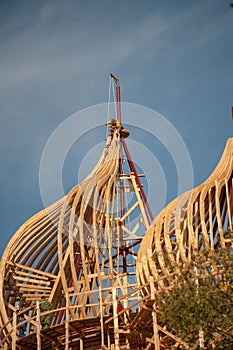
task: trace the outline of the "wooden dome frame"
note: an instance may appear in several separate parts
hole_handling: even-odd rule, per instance
[[[233,138],[229,138],[227,142],[225,149],[219,163],[216,168],[207,180],[199,186],[183,194],[171,202],[168,206],[164,208],[154,220],[150,228],[146,233],[140,246],[137,261],[137,280],[142,287],[152,276],[155,283],[155,288],[158,289],[169,287],[173,282],[174,278],[174,271],[171,271],[170,266],[176,267],[176,274],[180,273],[183,266],[188,263],[193,259],[194,255],[201,251],[213,251],[216,249],[232,249],[233,241],[233,236],[229,237],[228,233],[232,231],[233,199]],[[142,289],[143,295],[151,294],[150,288]]]
[[[195,253],[201,250],[213,250],[217,247],[224,249],[226,245],[232,249],[233,239],[224,233],[232,230],[233,196],[233,139],[229,139],[221,159],[213,174],[201,185],[180,196],[163,209],[151,225],[152,215],[143,188],[124,138],[129,135],[121,123],[119,80],[111,75],[116,87],[117,105],[117,121],[110,124],[110,131],[101,157],[94,169],[83,182],[77,185],[63,198],[35,215],[19,228],[12,238],[4,251],[0,265],[0,315],[1,337],[0,343],[4,350],[22,350],[26,348],[33,350],[82,349],[95,350],[152,349],[159,350],[160,346],[169,349],[189,349],[188,345],[172,333],[161,327],[157,320],[157,312],[155,302],[155,295],[158,289],[172,285],[173,276],[169,267],[173,264],[177,268],[176,273],[180,273],[180,267],[190,261]],[[43,295],[53,304],[52,321],[48,329],[41,329],[40,319],[41,315],[39,304]],[[24,339],[18,337],[17,306],[24,316],[27,327]],[[126,208],[124,200],[126,191],[132,192],[133,199]],[[127,219],[137,216],[137,221],[133,228],[128,225]],[[138,237],[137,233],[143,225],[144,237]],[[128,172],[124,170],[123,157],[127,160]],[[123,304],[123,311],[117,309],[118,301]],[[109,314],[109,307],[113,307],[113,314]],[[139,251],[133,249],[140,246]]]
[[[120,344],[126,344],[126,334],[119,334],[119,321],[117,311],[117,302],[121,300],[127,312],[121,322],[128,322],[130,310],[141,302],[141,295],[136,282],[136,260],[137,252],[134,248],[141,242],[141,235],[136,236],[142,227],[143,234],[148,228],[153,217],[146,199],[142,184],[131,157],[125,141],[129,134],[121,125],[119,80],[111,75],[116,86],[117,104],[117,121],[107,123],[110,128],[103,152],[97,164],[84,181],[73,187],[65,197],[35,215],[19,228],[8,244],[3,254],[0,266],[0,303],[1,343],[6,348],[19,349],[27,347],[38,349],[75,348],[86,348],[95,350],[108,344],[120,349]],[[39,302],[43,295],[53,304],[52,331],[41,329]],[[26,337],[19,340],[16,309],[22,310],[27,326]],[[125,204],[126,192],[132,193],[130,203]],[[109,306],[113,306],[114,316],[109,320]],[[133,228],[128,223],[136,221]],[[126,161],[123,165],[123,156]],[[127,162],[127,173],[125,170]]]

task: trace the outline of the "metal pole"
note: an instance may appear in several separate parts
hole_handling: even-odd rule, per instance
[[[115,82],[116,90],[116,94],[117,110],[117,118],[120,123],[121,123],[121,107],[120,94],[120,90],[119,79],[116,77],[111,73],[110,72],[110,76]]]
[[[147,210],[147,215],[149,223],[151,223],[152,222],[154,217],[150,207],[147,199],[143,188],[136,170],[134,163],[130,154],[126,143],[124,139],[122,139],[122,144],[124,148],[127,158],[128,163],[131,170],[134,174],[135,176],[136,182],[140,190],[141,195],[144,203]]]
[[[121,126],[121,101],[120,86],[119,79],[117,78],[112,74],[110,74],[110,76],[115,82],[116,95],[117,111],[117,119]],[[124,185],[124,180],[120,180],[120,189],[121,211],[121,217],[125,216],[124,215],[125,200]],[[119,169],[120,176],[124,173],[123,164],[123,151],[122,143],[121,141],[120,150]],[[125,250],[122,251],[123,263],[123,273],[127,273],[127,255]],[[117,228],[118,235],[119,239],[120,237],[121,232],[120,227]],[[122,224],[124,225],[124,221]]]

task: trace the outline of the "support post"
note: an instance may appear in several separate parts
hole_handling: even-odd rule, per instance
[[[13,320],[12,325],[13,329],[12,334],[12,350],[16,350],[16,340],[17,336],[16,332],[17,324],[17,315],[16,310],[14,310],[13,315]]]
[[[124,277],[123,275],[123,291],[124,295],[127,295],[128,291],[128,279],[126,274]],[[127,324],[129,319],[129,311],[126,311],[124,314],[124,318],[125,324]],[[129,304],[128,303],[128,297],[124,299],[124,309],[128,309]],[[127,336],[126,338],[126,347],[124,348],[129,349],[130,349],[130,346],[129,341]]]
[[[37,346],[37,350],[41,350],[41,333],[40,335],[41,330],[40,315],[40,303],[37,299],[36,303],[36,307],[37,323],[36,330]]]
[[[200,349],[204,349],[205,348],[204,343],[204,332],[202,326],[200,326],[199,331],[199,341]]]
[[[119,333],[119,329],[117,309],[117,292],[116,287],[113,287],[112,289],[113,307],[114,325],[114,332],[115,346],[115,350],[120,350],[120,344]]]
[[[83,345],[83,340],[84,339],[80,338],[80,350],[84,350]]]
[[[65,325],[65,350],[69,350],[69,296],[68,291],[65,295],[66,297],[66,312],[65,316],[66,314]]]
[[[205,348],[204,343],[204,332],[202,326],[200,326],[199,331],[199,343],[200,349],[204,349]],[[198,292],[199,286],[198,271],[197,267],[195,266],[194,268],[196,276],[196,278],[195,282],[197,286],[197,295],[199,294],[199,290]]]
[[[107,331],[107,338],[108,348],[109,350],[111,346],[111,342],[109,328]]]
[[[151,300],[154,300],[153,306],[152,317],[153,323],[154,341],[154,349],[156,350],[160,350],[160,344],[158,332],[157,321],[156,307],[155,302],[155,293],[154,280],[152,276],[150,276],[150,284],[151,296]]]
[[[100,312],[100,316],[101,332],[101,347],[104,347],[104,329],[103,316],[103,312],[102,297],[102,293],[101,284],[99,287],[99,298]]]

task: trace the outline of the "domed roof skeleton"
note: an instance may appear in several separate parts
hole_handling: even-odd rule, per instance
[[[115,339],[107,334],[108,349],[114,342],[116,350],[121,348],[116,311],[114,317],[114,328],[111,328],[111,318],[103,321],[106,310],[111,304],[117,308],[117,291],[119,291],[125,307],[130,303],[128,290],[135,285],[129,283],[130,267],[127,260],[129,254],[135,255],[131,248],[141,240],[135,236],[135,228],[130,230],[124,221],[139,207],[141,215],[138,223],[143,222],[147,230],[151,215],[145,195],[125,142],[121,124],[118,119],[116,127],[111,129],[102,155],[96,167],[83,182],[72,189],[68,195],[29,219],[13,236],[4,252],[0,266],[1,342],[7,348],[16,349],[16,308],[17,298],[30,302],[45,294],[53,303],[55,308],[53,325],[48,336],[44,333],[40,333],[38,314],[30,318],[31,325],[37,329],[37,338],[30,335],[20,340],[17,344],[21,349],[26,348],[36,349],[52,350],[61,345],[64,350],[70,348],[95,350],[99,347],[105,348],[106,333],[110,329],[115,334]],[[172,276],[167,265],[167,259],[175,259],[179,262],[184,263],[191,258],[193,251],[204,247],[208,249],[233,245],[232,237],[225,235],[225,230],[228,226],[232,233],[233,191],[233,139],[229,139],[221,160],[212,175],[201,185],[176,199],[164,208],[147,231],[140,248],[137,259],[137,280],[140,286],[134,289],[133,294],[139,290],[144,295],[142,308],[132,319],[128,319],[125,327],[128,344],[132,350],[132,344],[141,349],[149,348],[152,344],[159,350],[159,341],[166,348],[190,348],[167,329],[157,326],[154,294],[158,285],[172,283]],[[116,203],[114,199],[125,187],[125,182],[129,183],[129,188],[134,191],[135,201],[127,211],[113,210]],[[122,147],[127,157],[130,173],[125,174],[120,169]],[[118,117],[120,116],[120,92],[118,79],[111,75],[116,87],[118,106]],[[154,327],[154,335],[145,333],[147,327]],[[132,239],[133,243],[123,239],[127,236]],[[113,242],[112,238],[115,233],[118,241]],[[154,340],[160,332],[160,341]],[[24,310],[28,315],[29,307]]]
[[[112,299],[111,291],[114,286],[121,295],[127,294],[132,286],[127,277],[133,274],[132,264],[128,264],[128,256],[137,254],[131,249],[140,242],[141,238],[136,236],[136,232],[142,223],[148,229],[152,216],[143,188],[124,139],[128,134],[121,124],[120,95],[119,80],[111,74],[110,78],[115,82],[117,101],[117,125],[112,126],[102,155],[96,167],[81,184],[77,185],[63,198],[30,218],[15,234],[10,241],[3,254],[0,269],[1,275],[0,284],[1,326],[7,325],[3,332],[3,337],[12,332],[12,325],[9,321],[12,317],[16,302],[20,298],[21,302],[29,302],[33,300],[39,300],[43,294],[53,303],[55,310],[67,305],[74,307],[70,310],[71,318],[96,316],[100,312],[99,293],[101,289],[101,302],[106,313],[107,306]],[[134,194],[133,204],[125,211],[125,182]],[[140,212],[140,216],[135,227],[131,230],[127,225],[126,220],[133,215],[137,208]],[[64,311],[59,311],[54,318],[53,324],[60,324],[64,318]],[[122,157],[123,151],[127,157],[130,173],[124,173]],[[119,194],[120,200],[116,199]]]
[[[137,265],[137,280],[142,286],[149,281],[152,275],[156,283],[156,288],[163,288],[172,284],[175,277],[169,266],[176,266],[179,274],[183,265],[191,261],[194,255],[202,250],[211,251],[233,246],[233,240],[228,238],[228,233],[233,231],[232,219],[233,211],[233,138],[228,140],[219,164],[207,180],[197,187],[181,195],[170,203],[159,213],[146,233],[140,246],[138,254]],[[145,295],[150,294],[150,289],[142,289]]]

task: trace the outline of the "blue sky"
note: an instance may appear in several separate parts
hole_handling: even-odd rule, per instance
[[[0,108],[1,128],[0,132],[1,188],[1,254],[10,238],[20,225],[43,207],[40,195],[39,182],[39,164],[44,147],[51,134],[67,117],[84,108],[107,102],[108,95],[109,73],[113,73],[121,79],[122,101],[138,104],[152,109],[162,114],[176,129],[183,138],[191,157],[194,174],[194,186],[198,185],[208,177],[218,162],[228,138],[232,136],[231,106],[233,105],[233,11],[228,0],[163,0],[81,1],[77,0],[37,1],[12,1],[2,0],[0,4],[0,73]],[[89,137],[89,143],[85,139],[75,146],[67,160],[64,175],[64,187],[68,189],[74,185],[76,170],[89,149],[103,140],[105,133],[104,128]],[[165,153],[157,143],[138,135],[142,143],[151,148],[160,161],[166,175],[174,165],[168,160],[163,164]],[[173,177],[168,175],[168,186],[171,192],[166,201],[174,197]]]

